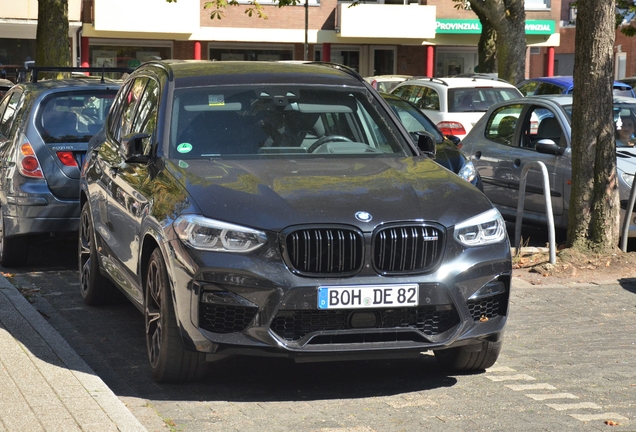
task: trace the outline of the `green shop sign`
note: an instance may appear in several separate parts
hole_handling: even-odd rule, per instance
[[[438,19],[436,23],[436,33],[441,34],[481,34],[482,28],[479,20],[463,19]],[[556,23],[552,20],[527,20],[525,26],[526,34],[533,35],[550,35],[555,33]]]

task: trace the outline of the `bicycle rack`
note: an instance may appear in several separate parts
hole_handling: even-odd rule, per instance
[[[636,189],[634,186],[634,179],[632,183],[632,186],[630,191],[630,195],[627,207],[625,211],[625,215],[622,223],[621,246],[621,250],[626,253],[627,249],[627,244],[628,240],[631,217],[636,199]],[[636,180],[636,173],[634,173],[634,178]]]
[[[525,199],[525,194],[527,173],[532,165],[536,165],[540,167],[542,172],[544,197],[545,199],[546,214],[548,221],[550,260],[550,264],[556,264],[556,257],[555,234],[554,221],[551,200],[548,171],[546,165],[540,161],[533,161],[525,164],[522,170],[515,224],[515,245],[517,252],[520,247],[521,225],[523,214],[523,206]]]

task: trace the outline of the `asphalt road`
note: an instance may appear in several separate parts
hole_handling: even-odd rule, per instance
[[[79,292],[75,238],[45,239],[32,243],[32,258],[26,268],[4,270],[35,306],[150,431],[291,431],[352,432],[395,431],[564,431],[609,430],[606,421],[620,423],[619,431],[636,431],[636,280],[608,286],[513,286],[510,317],[502,354],[497,364],[485,373],[449,376],[440,369],[431,355],[425,354],[415,360],[297,364],[282,359],[238,358],[214,366],[203,382],[184,385],[160,385],[153,382],[147,362],[142,315],[129,303],[99,309],[84,305]]]

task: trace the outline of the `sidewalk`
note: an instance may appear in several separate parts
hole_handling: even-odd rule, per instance
[[[140,431],[146,430],[119,399],[55,330],[48,323],[9,281],[0,275],[0,432],[29,431]]]

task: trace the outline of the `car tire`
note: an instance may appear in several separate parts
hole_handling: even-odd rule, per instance
[[[145,306],[144,311],[147,349],[153,377],[157,382],[166,383],[195,381],[202,379],[207,370],[204,353],[186,350],[181,339],[171,295],[169,282],[165,263],[160,250],[156,248],[150,257],[147,269],[145,287]]]
[[[78,247],[79,270],[80,276],[80,290],[85,303],[92,306],[99,306],[117,303],[123,299],[123,296],[114,284],[100,273],[92,219],[88,202],[83,205],[81,212],[80,219]]]
[[[28,236],[5,237],[4,212],[0,207],[0,264],[4,267],[18,267],[23,266],[26,264],[28,256]]]
[[[495,342],[486,341],[481,343],[481,348],[479,349],[472,345],[434,351],[435,358],[442,367],[448,370],[456,372],[467,372],[484,370],[494,365],[501,351],[502,345],[502,340]]]

